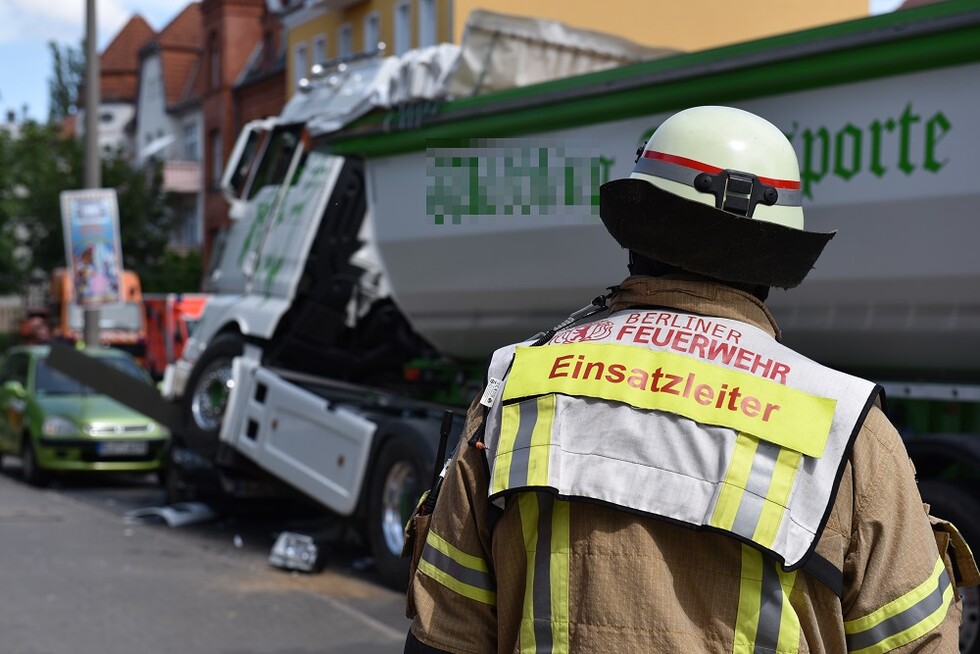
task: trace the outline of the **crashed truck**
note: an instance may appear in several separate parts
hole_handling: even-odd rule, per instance
[[[725,103],[763,115],[783,129],[799,153],[807,228],[840,231],[801,288],[772,292],[769,303],[790,346],[817,360],[882,383],[891,417],[906,437],[927,503],[960,526],[969,542],[980,548],[980,261],[980,183],[980,129],[974,116],[980,100],[980,12],[973,3],[948,2],[695,53],[655,51],[565,27],[480,12],[472,17],[461,47],[443,45],[397,57],[373,56],[316,68],[279,116],[247,125],[228,163],[223,187],[231,205],[231,221],[206,280],[212,298],[182,357],[166,371],[165,395],[181,405],[185,448],[215,463],[231,492],[241,479],[276,479],[363,525],[382,577],[397,584],[402,573],[402,524],[431,476],[445,406],[463,407],[481,390],[483,365],[494,348],[546,330],[626,276],[625,254],[605,233],[597,217],[599,184],[631,173],[636,150],[666,116],[689,105]],[[976,594],[967,598],[964,651],[979,652]]]

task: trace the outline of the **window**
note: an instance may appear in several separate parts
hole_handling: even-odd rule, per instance
[[[307,58],[307,45],[304,41],[296,44],[294,48],[294,84],[298,85],[299,81],[306,77],[309,68],[309,64]]]
[[[380,40],[380,16],[378,12],[372,12],[365,17],[364,22],[364,29],[363,52],[372,52],[376,51]]]
[[[211,165],[211,186],[217,189],[220,185],[223,172],[223,148],[221,131],[213,130],[210,135]]]
[[[419,11],[418,38],[418,47],[425,47],[437,44],[437,8],[436,4],[437,0],[420,0]]]
[[[410,0],[400,0],[397,4],[395,8],[394,43],[394,54],[399,55],[403,54],[411,48],[411,4]]]
[[[320,34],[314,38],[313,47],[313,64],[321,64],[327,61],[327,39],[326,35]]]
[[[183,128],[184,158],[187,161],[200,161],[200,139],[198,131],[198,124],[196,120],[184,122]]]
[[[353,52],[353,31],[351,26],[349,23],[341,26],[338,31],[338,38],[339,56],[342,58],[348,58],[352,56]]]

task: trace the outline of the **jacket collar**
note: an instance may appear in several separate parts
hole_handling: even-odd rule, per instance
[[[666,277],[631,276],[615,289],[610,302],[610,311],[616,311],[637,306],[659,306],[697,314],[735,320],[750,324],[764,331],[779,341],[781,333],[772,315],[761,301],[751,294],[717,282]]]

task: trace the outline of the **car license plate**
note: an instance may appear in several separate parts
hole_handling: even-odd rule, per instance
[[[148,450],[148,443],[145,441],[107,441],[99,443],[98,450],[99,454],[103,456],[141,456],[147,454]]]

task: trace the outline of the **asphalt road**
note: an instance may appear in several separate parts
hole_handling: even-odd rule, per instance
[[[330,551],[324,571],[311,574],[285,571],[268,565],[267,556],[277,533],[285,527],[294,530],[298,518],[272,514],[224,517],[181,528],[126,519],[128,510],[162,504],[163,494],[148,478],[69,481],[41,490],[22,483],[16,460],[6,460],[0,482],[0,654],[309,654],[320,653],[395,654],[401,652],[407,625],[402,594],[380,586],[372,578],[367,559],[340,540]]]

